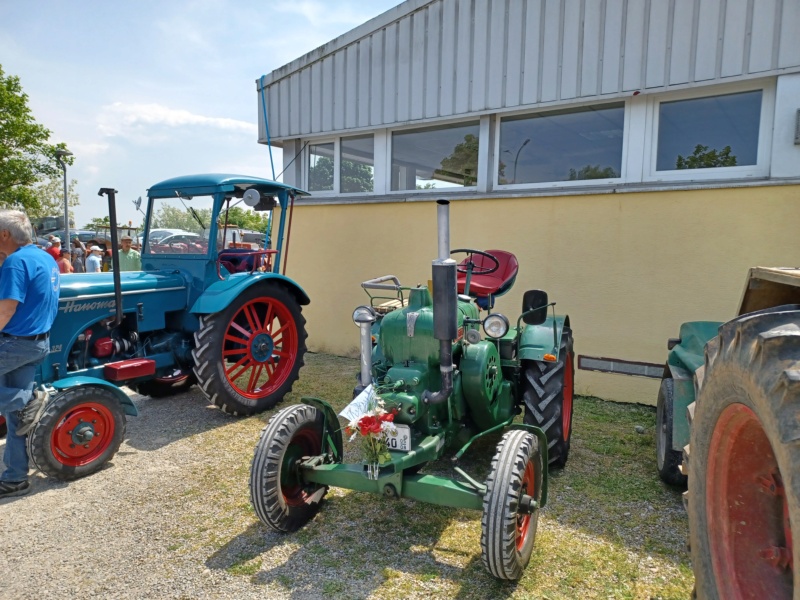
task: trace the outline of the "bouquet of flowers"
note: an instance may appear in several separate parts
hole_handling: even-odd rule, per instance
[[[397,436],[397,430],[393,422],[398,409],[385,410],[384,402],[378,398],[364,414],[352,420],[345,428],[345,432],[351,442],[360,436],[361,440],[364,458],[367,463],[381,465],[390,462],[391,458],[388,449],[387,442],[388,436]]]

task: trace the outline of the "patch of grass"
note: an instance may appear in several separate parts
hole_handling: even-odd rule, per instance
[[[169,534],[196,548],[207,548],[209,566],[252,577],[255,582],[278,584],[308,597],[347,596],[357,581],[358,598],[449,598],[650,599],[675,600],[690,597],[693,579],[685,546],[688,530],[679,492],[661,484],[655,469],[654,408],[612,403],[589,397],[577,397],[574,404],[572,448],[566,468],[550,473],[548,504],[540,513],[536,544],[531,562],[520,582],[498,582],[487,573],[481,558],[481,513],[331,488],[317,517],[298,531],[287,535],[274,533],[258,522],[249,503],[248,476],[253,449],[267,420],[277,411],[230,422],[180,443],[191,443],[196,462],[186,467],[187,486],[176,491],[175,501],[186,505],[184,516]],[[302,395],[327,399],[338,412],[350,401],[358,360],[308,353],[299,382],[278,408],[300,401]],[[477,480],[484,480],[499,434],[477,440],[458,464]],[[449,453],[445,458],[425,467],[424,472],[453,477]],[[355,445],[345,444],[345,461],[356,462],[360,458]],[[314,576],[323,570],[326,578]]]

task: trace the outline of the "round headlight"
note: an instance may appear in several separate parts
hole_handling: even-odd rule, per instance
[[[365,323],[374,323],[377,319],[377,315],[371,307],[363,305],[365,306],[360,306],[355,309],[352,317],[354,322],[358,325]]]
[[[488,337],[495,339],[501,338],[509,331],[509,321],[504,315],[497,313],[490,315],[483,321],[484,331]]]

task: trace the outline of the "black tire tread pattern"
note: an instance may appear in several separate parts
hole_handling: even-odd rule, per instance
[[[665,377],[660,384],[657,404],[656,439],[657,468],[660,478],[669,485],[677,487],[686,487],[686,476],[682,474],[679,468],[682,461],[682,452],[672,449],[671,442],[673,430],[674,400],[674,380],[670,377]],[[666,427],[666,448],[660,448],[661,431],[662,427]]]
[[[795,508],[800,500],[800,446],[796,443],[800,438],[800,311],[797,305],[767,309],[739,317],[721,326],[717,337],[707,344],[702,378],[696,384],[697,390],[696,401],[690,407],[690,443],[683,451],[683,470],[688,473],[689,490],[683,496],[689,518],[690,534],[689,545],[695,577],[695,597],[712,600],[722,598],[716,581],[711,558],[706,498],[706,478],[711,440],[719,414],[732,403],[741,403],[750,408],[759,419],[777,459],[786,492],[793,532],[797,535],[796,525],[800,520]],[[795,567],[794,582],[800,576]]]
[[[275,407],[291,390],[294,383],[299,378],[299,370],[303,366],[307,335],[301,309],[295,297],[282,285],[269,281],[248,288],[224,310],[217,313],[200,316],[200,328],[195,333],[195,349],[191,351],[195,363],[194,372],[200,389],[207,398],[224,412],[236,416],[247,416],[265,411]],[[244,300],[251,298],[270,296],[284,303],[293,315],[297,329],[298,341],[298,350],[297,359],[288,377],[276,392],[254,402],[241,396],[230,387],[222,371],[223,367],[221,356],[222,341],[230,321]]]
[[[40,419],[28,435],[27,446],[30,459],[36,468],[46,475],[64,481],[70,481],[87,476],[101,469],[117,452],[125,436],[126,422],[124,411],[118,399],[112,391],[96,386],[78,386],[66,390],[51,397]],[[57,461],[51,450],[51,433],[61,420],[66,411],[87,402],[104,403],[114,416],[115,428],[111,444],[99,458],[89,464],[76,467],[67,466]]]
[[[315,426],[322,430],[323,426],[323,415],[314,407],[302,404],[285,407],[274,415],[262,430],[254,452],[249,481],[251,503],[259,519],[274,530],[281,532],[294,532],[312,519],[320,507],[322,500],[298,506],[291,507],[286,504],[281,489],[281,471],[284,454],[295,433],[304,427]]]
[[[521,552],[517,552],[517,511],[525,468],[529,460],[537,461],[534,467],[536,474],[536,502],[541,501],[542,479],[544,466],[539,449],[538,438],[524,430],[511,430],[504,434],[491,461],[490,473],[487,479],[487,491],[483,500],[481,544],[482,558],[485,566],[495,578],[507,580],[517,580],[521,578],[530,558],[535,540],[539,510],[532,513],[529,528],[529,542]]]
[[[572,365],[574,382],[574,344],[571,329],[564,326],[561,338],[558,362],[553,363],[540,361],[522,361],[522,375],[521,373],[524,408],[524,423],[537,426],[545,432],[548,440],[548,464],[552,467],[564,467],[568,458],[572,431],[563,439],[562,417],[564,401],[564,384],[567,353],[573,358]]]

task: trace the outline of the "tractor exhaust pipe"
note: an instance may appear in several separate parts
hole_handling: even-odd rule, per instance
[[[109,330],[117,327],[122,323],[123,317],[123,302],[122,298],[119,261],[119,242],[117,236],[117,227],[116,212],[115,195],[117,191],[112,188],[101,188],[98,193],[98,196],[107,195],[109,207],[110,231],[112,254],[112,263],[115,304],[115,315],[113,319],[108,319],[105,325]]]
[[[440,341],[440,357],[441,389],[436,392],[424,391],[421,397],[425,403],[438,404],[447,400],[453,389],[453,363],[452,344],[457,335],[457,306],[456,261],[450,258],[449,200],[437,200],[438,234],[438,244],[439,258],[433,262],[432,268],[433,282],[433,319],[434,337]]]

